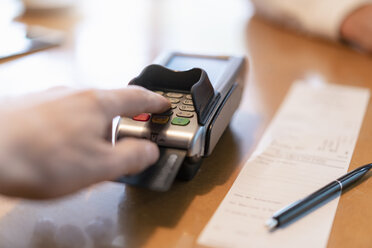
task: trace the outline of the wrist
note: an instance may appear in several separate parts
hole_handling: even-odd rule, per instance
[[[372,25],[371,26],[372,20],[372,4],[369,4],[357,9],[347,16],[343,22],[340,28],[340,34],[343,39],[348,42],[356,45],[366,50],[370,50],[372,48],[371,45]]]

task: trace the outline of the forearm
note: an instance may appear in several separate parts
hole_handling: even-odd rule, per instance
[[[345,19],[341,27],[341,34],[344,40],[348,42],[358,46],[363,49],[367,51],[372,51],[372,4],[359,8],[355,11]]]
[[[336,40],[341,38],[340,33],[341,27],[344,20],[349,14],[360,7],[372,2],[371,0],[252,0],[256,7],[258,13],[272,19],[276,22],[281,24],[295,28],[303,32],[321,36]]]

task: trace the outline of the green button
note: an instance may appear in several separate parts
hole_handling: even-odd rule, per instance
[[[175,119],[174,117],[171,123],[174,125],[186,126],[187,125],[190,123],[190,120],[186,118],[179,117],[175,117]]]

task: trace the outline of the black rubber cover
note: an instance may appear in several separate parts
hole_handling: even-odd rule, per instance
[[[136,85],[141,86],[150,90],[175,91],[176,92],[186,92],[191,94],[196,113],[197,113],[198,123],[201,125],[205,125],[209,114],[215,105],[220,95],[216,94],[206,72],[202,69],[196,68],[186,71],[177,71],[171,70],[163,66],[155,64],[153,64],[146,67],[140,74],[140,75],[132,80],[128,85]]]

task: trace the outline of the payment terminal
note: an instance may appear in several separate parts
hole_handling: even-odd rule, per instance
[[[127,137],[133,137],[149,139],[158,144],[160,151],[160,158],[156,163],[137,175],[123,176],[116,181],[136,186],[143,187],[156,191],[168,191],[176,177],[185,180],[189,180],[193,178],[200,167],[203,157],[210,155],[227,126],[239,104],[242,94],[244,61],[244,57],[228,56],[207,56],[179,53],[170,53],[159,58],[152,64],[148,66],[135,78],[128,84],[141,86],[160,94],[169,99],[171,103],[171,109],[160,114],[143,113],[132,118],[121,117],[116,128],[116,140]]]

